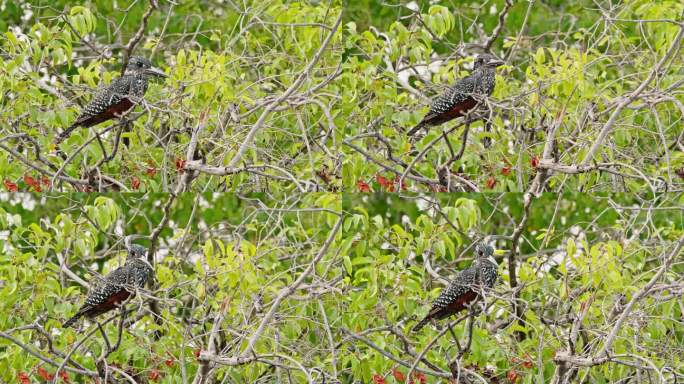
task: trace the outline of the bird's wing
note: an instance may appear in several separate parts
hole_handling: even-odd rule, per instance
[[[97,286],[85,300],[84,307],[94,307],[105,302],[108,298],[124,289],[124,285],[126,281],[126,272],[121,266],[107,275],[102,283]]]
[[[469,99],[472,95],[475,89],[476,82],[473,76],[469,76],[459,81],[445,92],[436,98],[433,102],[428,113],[423,120],[428,120],[432,118],[437,117],[449,111],[456,105]]]
[[[469,291],[476,278],[476,270],[471,267],[460,272],[454,279],[447,288],[442,291],[439,296],[434,302],[430,311],[431,314],[439,311],[447,307],[454,302],[455,299]]]
[[[125,77],[120,77],[115,80],[105,88],[97,92],[93,98],[82,110],[77,122],[86,120],[94,116],[96,116],[106,111],[110,107],[119,103],[129,90],[129,82]]]

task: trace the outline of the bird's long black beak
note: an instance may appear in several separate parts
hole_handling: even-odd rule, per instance
[[[169,77],[168,76],[165,72],[160,69],[153,67],[149,67],[151,68],[145,69],[146,73],[155,76],[165,78]]]
[[[488,63],[489,66],[496,67],[506,64],[505,63],[503,60],[493,59],[495,60],[490,60]]]

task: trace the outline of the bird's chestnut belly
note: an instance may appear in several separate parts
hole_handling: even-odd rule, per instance
[[[124,289],[110,296],[107,300],[100,304],[96,306],[95,311],[93,311],[95,315],[106,312],[115,308],[121,304],[124,301],[130,297],[131,293]]]
[[[129,110],[134,105],[132,101],[124,97],[120,102],[114,105],[107,108],[106,113],[114,117],[120,116]]]
[[[477,104],[476,99],[470,98],[457,104],[451,109],[444,113],[444,118],[450,120],[459,117],[463,116],[471,109]]]

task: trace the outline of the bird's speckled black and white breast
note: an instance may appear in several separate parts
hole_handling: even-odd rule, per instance
[[[493,92],[495,85],[495,77],[496,73],[494,68],[484,68],[479,71],[479,80],[476,84],[476,88],[475,92],[480,95],[490,96]]]
[[[498,275],[498,265],[486,259],[480,261],[480,278],[483,285],[487,288],[492,288],[496,282]]]
[[[135,97],[142,98],[147,90],[148,82],[147,76],[141,73],[136,73],[132,78],[130,90],[130,94]]]

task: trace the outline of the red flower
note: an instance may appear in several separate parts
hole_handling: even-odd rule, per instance
[[[526,360],[522,363],[523,367],[527,368],[528,369],[532,368],[533,366],[532,358],[529,353],[525,353]]]
[[[394,192],[394,183],[385,177],[381,175],[380,175],[375,174],[375,180],[376,181],[388,192]]]
[[[172,367],[174,364],[175,360],[174,356],[169,353],[169,358],[164,361],[166,362],[164,362],[167,367]]]
[[[373,384],[386,384],[386,380],[383,376],[378,374],[375,374],[372,376],[372,380]]]
[[[519,377],[516,371],[514,370],[509,370],[507,374],[507,379],[512,383],[516,383]]]
[[[24,174],[23,179],[26,185],[30,186],[32,188],[37,192],[41,192],[42,190],[40,183],[40,182],[35,179],[29,175],[25,175]]]
[[[378,174],[376,174],[376,181],[388,192],[394,192],[394,187],[395,189],[393,182],[392,182],[383,176]]]
[[[4,185],[7,191],[12,192],[16,192],[18,191],[18,187],[16,183],[14,183],[7,179],[4,180]]]
[[[41,184],[49,188],[51,185],[51,181],[47,176],[43,176],[41,179]]]
[[[486,185],[488,189],[493,189],[496,184],[496,179],[493,177],[489,177],[486,182]]]
[[[405,375],[400,371],[396,368],[393,368],[392,373],[394,377],[398,382],[403,383],[405,382]]]
[[[138,177],[134,176],[133,176],[131,181],[131,185],[132,189],[137,190],[140,188],[140,180]]]
[[[61,378],[63,382],[68,383],[70,382],[69,379],[68,373],[63,370],[62,369],[59,373],[59,377]]]
[[[507,166],[502,168],[501,173],[505,176],[509,175],[511,172],[511,167]]]
[[[19,372],[17,376],[19,380],[20,384],[30,384],[30,380],[29,376],[25,373],[23,372]]]
[[[177,158],[175,161],[175,165],[178,172],[182,174],[183,172],[184,174],[184,169],[186,162],[186,160],[181,158]]]
[[[45,380],[50,380],[54,379],[54,375],[49,373],[42,367],[38,367],[37,370],[39,376]]]
[[[427,379],[424,373],[420,372],[414,372],[413,374],[413,378],[418,381],[418,383],[422,384],[426,384],[427,383]]]
[[[149,377],[151,381],[157,381],[160,377],[160,372],[156,369],[152,369],[152,370],[150,373]]]
[[[538,167],[539,163],[539,159],[536,155],[531,158],[530,163],[532,167],[532,168],[536,169]]]
[[[148,177],[153,177],[156,175],[157,171],[155,167],[150,166],[148,167],[147,167],[145,172]]]
[[[198,358],[199,358],[201,353],[201,349],[196,349],[194,352],[195,357]]]
[[[357,187],[360,193],[361,192],[371,192],[370,186],[365,182],[364,181],[359,179],[357,182]]]

